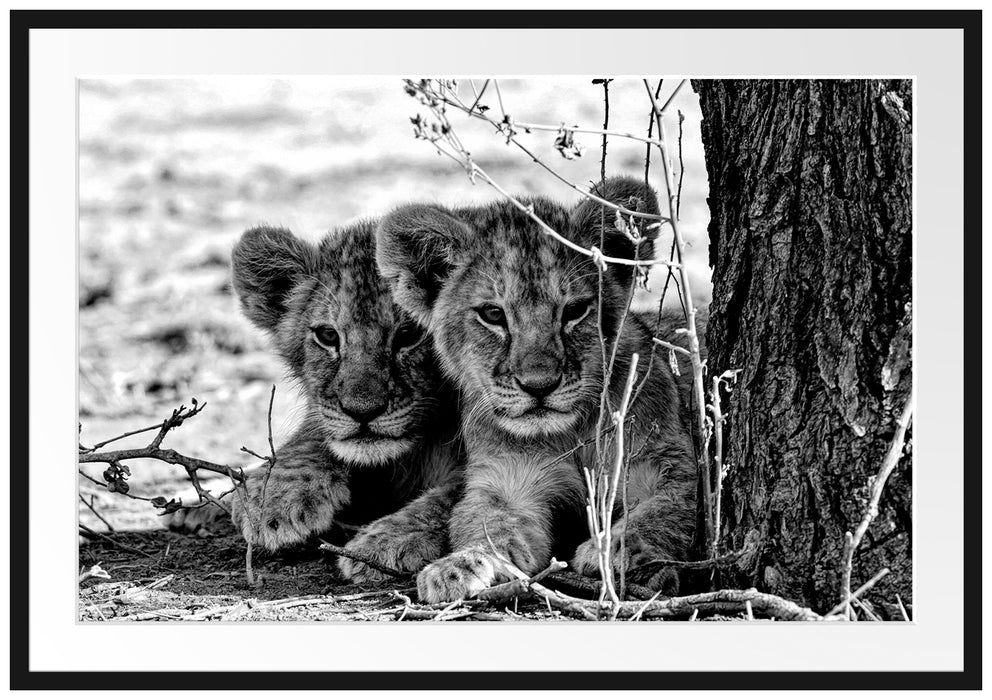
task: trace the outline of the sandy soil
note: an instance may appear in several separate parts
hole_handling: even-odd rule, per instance
[[[184,80],[84,80],[80,82],[79,393],[80,442],[85,445],[160,421],[192,397],[208,404],[204,412],[168,436],[165,446],[218,463],[247,466],[241,445],[264,453],[266,408],[271,385],[277,384],[274,417],[276,440],[289,433],[298,415],[298,398],[263,339],[239,314],[232,299],[228,272],[230,246],[246,227],[261,222],[280,224],[314,240],[328,229],[415,199],[455,204],[488,201],[498,195],[483,184],[473,186],[462,171],[413,138],[409,118],[423,109],[405,93],[399,80],[229,78]],[[81,569],[100,560],[115,580],[145,586],[178,568],[177,576],[143,595],[156,606],[183,608],[184,595],[208,596],[214,605],[230,599],[268,599],[318,593],[336,582],[319,556],[262,560],[269,575],[260,591],[242,581],[243,552],[232,536],[187,540],[163,531],[155,509],[146,502],[128,499],[80,478],[80,493],[115,529],[114,540],[154,554],[145,558],[104,541],[82,544]],[[584,78],[500,81],[505,108],[519,121],[602,125],[602,89]],[[699,140],[699,111],[695,96],[686,88],[675,104],[685,114],[683,148],[685,171],[680,219],[691,245],[688,258],[699,304],[708,302],[706,177]],[[512,191],[547,194],[573,201],[572,193],[477,121],[460,118],[454,123],[474,158]],[[573,181],[586,184],[599,178],[599,143],[594,136],[583,138],[586,156],[567,162],[553,148],[554,133],[526,136],[536,152]],[[611,85],[611,128],[644,133],[649,113],[640,81],[626,78]],[[170,497],[187,488],[183,471],[168,464],[132,461],[131,494]],[[609,142],[608,171],[643,173],[644,147],[617,139]],[[134,613],[135,607],[101,607],[84,594],[79,611],[84,620]],[[107,525],[80,503],[79,521],[97,532],[107,532]],[[654,305],[662,285],[656,275],[652,293],[637,297],[637,306]],[[147,434],[120,441],[119,447],[146,445]],[[104,465],[91,465],[84,470],[99,481]],[[303,607],[285,609],[278,614],[307,615]]]

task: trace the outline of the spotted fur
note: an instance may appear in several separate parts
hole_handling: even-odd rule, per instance
[[[247,501],[238,493],[232,498],[234,524],[246,539],[269,551],[301,543],[339,523],[365,525],[347,545],[390,567],[413,573],[448,550],[444,516],[459,493],[461,452],[458,436],[457,399],[436,366],[431,339],[394,303],[374,264],[375,222],[368,221],[327,235],[317,246],[302,240],[284,229],[261,227],[247,231],[233,250],[233,282],[243,311],[256,326],[268,332],[291,377],[301,386],[306,399],[306,415],[300,428],[277,451],[277,461],[266,482],[263,469],[254,470],[247,481]],[[383,575],[370,567],[342,558],[338,566],[347,577],[360,581],[377,581]]]
[[[453,553],[427,567],[418,577],[419,595],[428,602],[453,599],[471,594],[507,576],[506,559],[525,572],[536,572],[555,554],[583,573],[597,573],[595,549],[590,541],[580,545],[585,503],[584,468],[595,469],[595,448],[572,449],[595,435],[604,375],[602,330],[609,350],[617,339],[618,354],[608,391],[613,406],[617,406],[634,352],[647,361],[652,349],[651,332],[641,317],[631,314],[620,328],[633,275],[630,266],[610,265],[603,275],[601,311],[598,292],[600,273],[594,261],[544,234],[528,216],[506,201],[478,209],[454,211],[434,206],[405,206],[385,218],[379,226],[377,260],[398,304],[431,330],[443,369],[462,392],[462,423],[468,458],[465,495],[453,509],[449,529]],[[677,385],[665,361],[655,363],[631,410],[628,516],[615,515],[614,542],[625,532],[630,563],[687,556],[694,523],[696,482],[691,441]],[[645,259],[652,257],[655,228],[637,243],[616,228],[614,214],[589,201],[571,209],[542,197],[525,201],[538,216],[563,235],[584,247],[596,246],[609,256]],[[640,181],[616,177],[598,185],[599,194],[626,207],[657,213],[657,197]]]

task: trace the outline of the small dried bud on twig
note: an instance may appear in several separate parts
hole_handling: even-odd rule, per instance
[[[574,131],[568,129],[562,124],[554,142],[554,146],[565,159],[570,160],[583,156],[584,149],[581,144],[575,141]]]

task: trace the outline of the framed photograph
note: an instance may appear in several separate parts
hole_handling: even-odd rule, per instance
[[[13,366],[11,480],[11,687],[105,689],[812,689],[981,687],[980,386],[964,379],[980,358],[980,273],[980,11],[702,11],[504,10],[475,11],[15,11],[11,13],[11,232],[11,255]],[[192,632],[206,654],[175,654]],[[72,439],[75,477],[61,463]]]

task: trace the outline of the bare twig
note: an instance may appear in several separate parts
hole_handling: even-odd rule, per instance
[[[171,449],[162,449],[151,447],[133,449],[99,453],[87,453],[79,455],[79,463],[105,463],[112,464],[127,460],[144,458],[157,460],[172,464],[180,465],[189,469],[208,471],[237,478],[236,473],[229,467],[212,463],[197,458],[185,456]]]
[[[679,119],[678,148],[679,163],[680,165],[676,201],[676,207],[675,214],[676,218],[680,218],[680,209],[682,188],[684,176],[683,145],[683,123],[685,119],[684,115],[679,109],[678,114]]]
[[[533,212],[533,206],[526,205],[511,195],[473,161],[471,155],[457,141],[454,129],[438,104],[449,104],[467,112],[468,108],[463,103],[452,99],[430,86],[429,81],[414,82],[407,80],[407,85],[414,94],[420,94],[422,102],[431,108],[435,117],[441,122],[442,126],[435,130],[428,129],[419,117],[414,120],[417,136],[431,142],[438,152],[454,160],[467,170],[472,181],[480,177],[539,225],[542,231],[564,245],[591,258],[600,266],[607,263],[639,267],[647,267],[655,264],[677,266],[672,260],[657,260],[635,261],[625,258],[617,258],[603,255],[599,248],[586,249],[562,236]],[[668,219],[659,215],[633,211],[608,201],[566,180],[534,154],[514,139],[510,130],[507,137],[538,164],[583,196],[610,209],[635,218],[653,219],[660,223]],[[494,127],[503,132],[505,123],[496,122],[483,115]],[[457,155],[440,146],[442,139],[455,150]]]
[[[711,614],[733,614],[746,613],[749,604],[753,613],[782,620],[818,621],[824,619],[811,610],[774,595],[759,592],[755,589],[741,590],[723,590],[693,595],[653,600],[646,604],[642,601],[622,601],[617,608],[617,617],[622,619],[639,618],[661,618],[684,617]],[[578,619],[596,619],[597,603],[567,596],[537,584],[532,587],[534,593],[546,598],[550,606]]]
[[[827,613],[826,617],[831,617],[843,611],[845,612],[844,619],[850,619],[850,605],[852,601],[858,598],[870,589],[880,580],[890,572],[889,568],[884,568],[854,592],[847,595],[844,600],[833,608]]]
[[[526,595],[530,590],[530,586],[544,579],[550,575],[567,567],[566,563],[552,559],[548,567],[533,576],[513,580],[487,588],[476,594],[475,599],[489,601],[495,603],[507,602],[514,598]]]
[[[145,557],[151,557],[152,555],[142,550],[119,542],[106,534],[95,531],[85,525],[80,523],[79,528],[82,532],[84,536],[100,538],[108,542],[114,546],[123,550]]]
[[[104,463],[115,465],[128,460],[146,458],[183,466],[188,471],[207,471],[236,478],[236,473],[230,467],[183,455],[174,450],[160,448],[161,443],[169,431],[182,425],[185,420],[199,414],[207,404],[198,404],[194,398],[193,408],[187,409],[184,405],[172,412],[171,416],[158,426],[159,431],[148,446],[141,448],[126,449],[104,452],[97,452],[84,448],[78,457],[79,463]],[[144,428],[98,444],[105,444],[129,435],[147,431],[152,428]]]
[[[753,565],[753,559],[757,551],[758,538],[752,538],[745,542],[745,546],[739,550],[708,559],[696,561],[687,561],[656,559],[642,564],[631,570],[630,575],[634,577],[649,576],[664,568],[671,568],[679,570],[706,570],[715,569],[724,570],[741,569]]]
[[[257,513],[253,515],[251,511],[251,504],[243,477],[240,484],[235,483],[233,488],[241,499],[244,510],[254,531],[254,538],[248,539],[245,560],[245,571],[247,580],[250,585],[256,585],[252,564],[253,556],[253,539],[260,535],[265,504],[267,487],[272,470],[276,464],[277,457],[274,445],[272,426],[272,416],[276,386],[272,385],[267,414],[267,436],[270,453],[269,457],[263,457],[244,446],[240,447],[242,451],[264,461],[267,465],[263,479]],[[197,487],[196,474],[190,474],[191,479]]]
[[[686,349],[658,338],[653,338],[653,343],[659,346],[676,353],[691,357],[691,353]]]
[[[910,622],[911,618],[899,595],[897,593],[895,596],[899,609],[904,621]]]
[[[89,503],[84,498],[80,493],[79,499],[108,529],[109,532],[114,532],[115,530],[111,523],[96,510],[94,504],[95,496],[91,496]]]
[[[518,126],[526,131],[530,127],[543,129],[544,125],[519,125],[507,116],[501,123],[479,112],[469,114],[469,109],[452,93],[441,92],[419,84],[416,89],[422,90],[439,101],[457,108],[472,116],[488,122],[501,134],[506,136],[508,143],[512,143],[516,146],[534,162],[567,186],[585,197],[610,209],[628,216],[662,222],[667,221],[668,217],[647,212],[637,212],[599,197],[565,178],[514,137]],[[560,132],[564,129],[576,133],[583,132],[601,134],[605,138],[612,133],[618,136],[644,140],[636,135],[619,132],[611,132],[607,129],[585,129],[559,126],[548,127],[549,131]],[[451,130],[449,122],[445,125]]]
[[[272,416],[276,386],[273,385],[271,391],[267,414],[268,442],[270,450],[270,456],[264,457],[258,454],[243,445],[240,450],[265,462],[266,466],[261,489],[259,509],[262,510],[266,501],[266,495],[267,487],[271,474],[272,470],[276,464],[277,459],[276,452],[274,445],[272,427]]]
[[[360,562],[378,571],[394,578],[405,580],[410,578],[411,574],[402,572],[382,564],[376,561],[371,557],[321,540],[319,547],[320,550]]]
[[[842,597],[846,602],[851,599],[851,579],[853,568],[853,557],[871,523],[877,515],[879,502],[887,480],[899,462],[903,451],[906,432],[912,418],[914,407],[915,387],[911,387],[902,411],[896,422],[896,429],[892,437],[887,453],[870,485],[870,495],[868,505],[861,521],[853,536],[849,531],[845,535],[845,555],[842,576]],[[848,602],[845,607],[850,616],[850,606]]]
[[[615,608],[620,600],[613,581],[612,542],[612,517],[625,457],[625,432],[623,428],[636,376],[636,370],[639,359],[638,353],[631,355],[631,361],[627,379],[620,404],[613,416],[613,423],[616,428],[614,441],[616,457],[611,476],[607,486],[600,516],[602,531],[593,534],[599,546],[599,559],[601,576],[604,583],[604,594],[609,596]]]
[[[563,570],[549,575],[545,580],[545,585],[571,588],[581,591],[591,599],[597,599],[601,591],[601,581],[573,572]],[[627,586],[627,597],[639,600],[646,600],[654,596],[655,591],[628,581]]]
[[[80,452],[93,452],[106,445],[124,438],[158,429],[160,431],[162,427],[162,423],[156,423],[156,424],[131,431],[126,432],[119,435],[98,443],[88,448],[80,447]],[[200,408],[202,408],[206,404],[202,404]]]
[[[703,378],[703,367],[700,354],[700,345],[695,321],[697,311],[693,302],[688,272],[684,266],[685,254],[685,241],[681,233],[679,223],[675,214],[677,203],[671,163],[668,154],[666,133],[664,120],[665,110],[686,81],[680,81],[664,107],[659,106],[646,79],[644,85],[653,107],[661,145],[659,149],[664,173],[670,214],[670,222],[680,259],[683,263],[679,268],[681,287],[685,296],[689,349],[693,375],[693,385],[697,411],[698,428],[700,437],[706,433],[706,414]],[[702,449],[699,453],[699,463],[702,480],[706,520],[707,543],[712,543],[714,534],[714,526],[711,476],[708,454]]]

